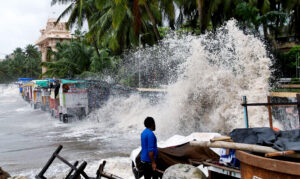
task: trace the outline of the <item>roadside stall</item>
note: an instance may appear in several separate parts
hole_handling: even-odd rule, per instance
[[[64,122],[68,122],[70,118],[75,117],[76,118],[81,119],[87,115],[89,111],[88,108],[88,101],[87,84],[85,81],[79,80],[81,81],[71,80],[61,80],[59,92],[59,99],[60,103],[59,108],[59,115],[60,119]]]
[[[32,89],[33,91],[33,85],[34,85],[32,81],[30,82],[29,82],[23,85],[22,94],[22,95],[25,100],[26,101],[30,103],[32,101],[33,95]]]
[[[31,78],[18,78],[18,81],[16,82],[19,88],[19,92],[22,94],[23,98],[24,96],[23,90],[24,84],[28,83],[34,79]]]
[[[41,108],[43,104],[42,101],[43,101],[42,94],[42,90],[43,92],[42,88],[47,88],[48,86],[48,80],[32,80],[33,84],[32,91],[33,95],[32,95],[33,97],[31,101],[31,104],[35,110],[36,109]]]
[[[50,92],[51,94],[50,87],[50,83],[54,81],[53,79],[46,79],[47,83],[48,84],[46,84],[41,88],[42,102],[41,109],[44,111],[50,111]]]
[[[59,117],[59,94],[58,96],[60,85],[58,81],[54,81],[54,80],[50,82],[50,105],[49,105],[51,116],[55,117],[55,118]]]

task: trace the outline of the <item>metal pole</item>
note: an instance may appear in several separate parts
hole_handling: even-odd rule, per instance
[[[46,178],[43,176],[44,174],[52,163],[56,157],[63,147],[62,145],[59,145],[55,152],[53,153],[51,157],[46,164],[39,174],[35,177],[38,178],[44,178],[42,179]]]
[[[141,39],[142,35],[140,33],[139,38],[139,49],[140,47],[139,51],[138,66],[138,86],[140,89],[140,79],[141,81],[140,76],[140,65],[141,51]]]
[[[278,107],[283,106],[297,106],[298,104],[298,102],[281,102],[277,103],[249,103],[245,104],[243,103],[240,105],[245,106],[274,106]]]
[[[85,175],[83,174],[85,174],[84,170],[87,164],[87,163],[88,162],[84,161],[75,172],[73,176],[72,175],[70,179],[75,179],[79,178],[79,177],[81,173],[84,177],[84,178],[88,179],[89,177]]]
[[[246,96],[243,96],[244,111],[245,117],[245,127],[247,128],[249,127],[248,123],[249,125],[248,121],[248,117],[247,106],[247,101]]]
[[[70,177],[74,170],[72,167],[71,169],[65,178],[66,178],[66,179]],[[78,161],[75,161],[74,165],[75,169],[79,163]]]

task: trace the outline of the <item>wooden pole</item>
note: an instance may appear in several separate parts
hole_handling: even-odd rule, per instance
[[[269,115],[269,124],[271,129],[273,129],[272,118],[272,107],[271,106],[267,106]],[[271,103],[271,98],[269,95],[267,98],[268,103]]]
[[[245,127],[248,128],[249,126],[248,117],[247,104],[247,100],[246,96],[243,96],[243,100],[244,104],[243,102],[244,106],[245,120]]]
[[[297,102],[298,102],[297,106],[298,112],[299,122],[298,126],[300,126],[300,94],[296,94]]]
[[[210,138],[210,142],[221,141],[232,141],[231,137],[227,136],[217,136],[219,137],[215,137],[211,139]]]
[[[205,147],[220,148],[224,148],[240,150],[253,152],[262,153],[271,153],[280,152],[270,147],[263,146],[250,144],[239,143],[220,141],[211,142],[205,141],[192,141],[191,140],[190,145],[195,146]]]

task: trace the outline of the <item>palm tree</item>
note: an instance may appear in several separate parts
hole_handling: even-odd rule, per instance
[[[53,77],[51,76],[64,77],[73,77],[80,74],[85,71],[89,71],[91,62],[91,58],[92,58],[94,53],[93,49],[89,46],[85,44],[84,40],[83,40],[79,38],[78,39],[74,39],[69,42],[56,43],[56,51],[51,51],[52,57],[49,62],[42,62],[41,64],[49,69],[47,71],[44,75],[45,76]]]
[[[296,37],[300,40],[300,25],[299,27],[300,21],[300,1],[298,0],[290,0],[288,1],[283,1],[282,3],[282,7],[285,11],[289,12],[290,16],[289,26],[290,26],[291,31],[293,31],[294,32]]]
[[[157,28],[157,21],[154,15],[153,11],[159,11],[158,4],[159,3],[155,0],[151,0],[151,2],[150,2],[146,0],[141,2],[140,1],[140,6],[141,4],[146,11],[148,17],[151,21],[154,33],[157,41],[159,41],[161,38]],[[159,12],[156,12],[156,14],[159,14]],[[161,18],[160,16],[160,20],[161,22]]]
[[[83,26],[83,22],[86,20],[88,23],[89,29],[91,25],[90,22],[90,18],[95,12],[96,9],[94,8],[95,0],[52,0],[51,5],[54,5],[58,3],[63,4],[69,4],[67,8],[61,13],[57,19],[57,23],[58,22],[64,17],[68,15],[69,15],[69,17],[67,23],[67,28],[72,28],[76,24],[79,29]],[[91,39],[90,37],[90,41],[93,45],[95,49],[98,56],[100,57],[95,35],[94,37],[93,35]]]
[[[146,34],[141,41],[147,43],[151,45],[160,38],[158,31],[156,26],[151,25],[151,21],[155,24],[157,23],[156,19],[149,20],[149,17],[145,10],[145,3],[143,4],[137,4],[137,1],[119,0],[96,0],[96,6],[98,10],[91,18],[92,25],[88,35],[89,38],[96,33],[97,41],[101,43],[101,46],[110,48],[117,54],[121,52],[125,49],[128,49],[135,46],[139,45],[139,39],[142,35],[140,34]],[[146,6],[152,11],[154,5],[147,5]],[[156,17],[153,12],[151,17],[155,18]],[[159,11],[155,10],[157,15]]]

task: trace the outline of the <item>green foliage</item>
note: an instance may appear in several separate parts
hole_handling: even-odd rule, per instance
[[[105,49],[100,49],[99,52],[100,56],[98,56],[94,48],[88,45],[85,38],[83,38],[85,34],[82,34],[78,31],[76,31],[74,36],[76,37],[69,42],[56,43],[56,51],[50,51],[51,57],[49,62],[45,62],[41,63],[43,66],[47,67],[47,72],[43,74],[43,76],[52,77],[63,78],[86,77],[90,76],[94,76],[94,74],[100,73],[105,69],[110,68],[114,68],[116,61],[117,63],[116,57],[112,56],[109,50]]]
[[[282,88],[284,89],[273,89],[270,91],[275,92],[293,92],[300,93],[300,89],[292,89],[288,88],[286,89]]]
[[[162,27],[158,28],[160,35],[160,36],[164,38],[170,31],[170,28],[166,27]]]
[[[188,32],[198,35],[210,31],[214,31],[226,21],[232,18],[237,19],[245,29],[249,28],[258,34],[262,35],[267,42],[273,46],[274,52],[278,46],[277,41],[278,37],[291,36],[295,35],[300,38],[300,4],[298,0],[285,1],[271,0],[183,0],[102,0],[52,0],[52,4],[60,3],[63,4],[71,3],[59,17],[69,16],[68,23],[68,27],[72,28],[75,25],[81,28],[83,21],[87,21],[89,29],[85,37],[84,48],[83,45],[77,42],[67,47],[64,44],[56,49],[62,48],[59,54],[53,54],[49,53],[49,56],[55,56],[49,64],[66,58],[65,63],[75,64],[73,72],[60,74],[64,76],[73,76],[79,75],[84,72],[90,76],[89,72],[96,73],[102,72],[108,69],[114,69],[118,60],[113,56],[122,54],[122,52],[133,49],[141,44],[146,45],[155,45],[160,39],[165,37],[169,29],[175,30],[180,33],[184,33]],[[290,71],[289,68],[295,67],[295,61],[291,55],[287,55],[279,54],[278,57],[282,57],[281,66],[287,66],[284,71]],[[130,78],[132,80],[124,79],[124,83],[131,84],[135,82]],[[68,53],[76,54],[74,57]]]
[[[37,48],[38,47],[36,47],[32,45],[27,45],[24,49],[18,48],[16,48],[12,54],[8,56],[2,61],[0,63],[0,83],[8,83],[16,80],[20,77],[36,78],[40,75],[41,71],[40,65],[41,59],[41,54]]]
[[[300,82],[299,78],[292,78],[291,80],[291,84],[300,84]]]
[[[296,65],[296,63],[297,57],[299,61],[300,59],[300,47],[299,45],[294,47],[286,53],[284,54],[283,55],[285,63],[288,67],[295,69]]]
[[[295,61],[298,56],[298,59],[300,59],[300,45],[296,45],[298,46],[295,46],[285,54],[287,58]]]
[[[246,2],[242,2],[236,6],[235,12],[238,18],[244,22],[249,26],[254,23],[255,27],[258,23],[258,15],[259,9],[250,5],[250,4]]]

